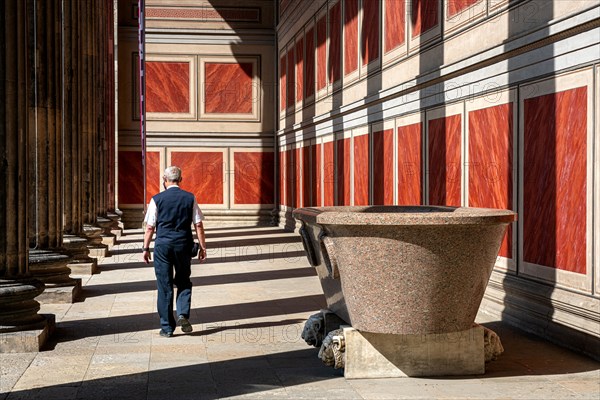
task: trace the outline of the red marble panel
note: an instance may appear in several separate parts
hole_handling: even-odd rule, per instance
[[[295,71],[294,56],[294,52],[291,48],[287,55],[287,99],[286,103],[287,107],[293,107],[295,103]]]
[[[351,184],[350,180],[351,170],[351,139],[341,139],[336,141],[337,171],[337,205],[344,205],[349,206],[351,203]]]
[[[223,173],[224,161],[222,152],[174,152],[171,152],[171,165],[181,166],[183,179],[180,185],[182,189],[189,191],[195,195],[199,204],[224,204],[224,184]]]
[[[253,76],[253,63],[206,63],[205,65],[205,82],[204,86],[205,90],[204,95],[206,113],[231,113],[248,114],[252,113],[253,98],[252,97],[253,86],[252,82]]]
[[[578,88],[525,100],[524,107],[524,182],[523,205],[523,259],[528,262],[582,274],[586,273],[586,244],[587,141],[587,87]]]
[[[281,151],[279,154],[279,176],[278,174],[279,182],[279,189],[280,199],[279,201],[280,205],[285,205],[287,204],[285,182],[286,182],[285,171],[286,173],[285,156],[285,152]]]
[[[422,204],[422,179],[423,175],[422,170],[422,123],[416,123],[414,124],[398,127],[397,135],[398,159],[398,205],[417,205]]]
[[[119,165],[118,170],[118,187],[119,203],[124,204],[143,204],[144,195],[143,192],[143,181],[142,158],[141,150],[139,151],[118,151],[118,161]]]
[[[439,21],[438,20],[439,0],[412,0],[412,13],[411,17],[412,31],[412,37],[415,38],[438,25]]]
[[[190,81],[189,70],[189,62],[168,62],[148,61],[145,63],[146,73],[146,112],[186,113],[190,112],[190,100],[189,85]]]
[[[307,31],[305,39],[306,52],[305,55],[305,68],[306,72],[304,90],[305,88],[305,96],[308,97],[314,95],[315,81],[315,57],[314,28],[312,28]]]
[[[312,193],[311,204],[306,206],[321,206],[321,191],[322,185],[321,178],[322,180],[321,163],[321,144],[319,144],[310,146],[311,156],[311,171]]]
[[[513,209],[513,104],[509,103],[470,112],[468,117],[469,133],[469,206],[474,207],[509,209]],[[512,258],[512,226],[509,226],[499,252],[500,256]]]
[[[384,53],[390,52],[405,43],[406,38],[405,35],[405,0],[385,0],[385,33],[384,31],[385,39],[385,46]]]
[[[327,52],[326,48],[327,44],[327,21],[324,15],[317,23],[317,90],[320,90],[326,87],[327,81]]]
[[[303,167],[302,163],[302,159],[301,148],[296,148],[294,151],[294,173],[295,177],[294,196],[294,207],[297,208],[303,207],[301,194],[302,190],[302,169]]]
[[[447,5],[447,13],[448,17],[451,17],[470,7],[481,0],[448,0]]]
[[[323,183],[324,197],[323,202],[324,206],[334,206],[334,193],[335,175],[334,152],[334,142],[328,142],[323,144]]]
[[[354,184],[354,205],[368,205],[369,203],[369,135],[364,135],[354,137]]]
[[[286,106],[286,101],[287,97],[286,93],[287,85],[286,86],[287,81],[287,77],[286,75],[287,71],[286,60],[285,54],[280,60],[280,109],[281,111],[285,110]]]
[[[358,0],[344,0],[344,74],[347,75],[357,70],[358,68]]]
[[[296,43],[295,49],[296,59],[296,101],[298,102],[303,99],[303,94],[304,74],[303,76],[304,68],[304,38],[300,38]]]
[[[296,180],[295,171],[294,150],[288,150],[285,152],[286,182],[285,186],[286,196],[286,203],[285,203],[288,207],[292,207],[295,203],[295,199],[294,195],[295,185]]]
[[[374,199],[373,203],[379,205],[392,205],[394,200],[393,198],[394,184],[394,167],[393,129],[388,129],[383,131],[378,131],[373,133],[373,193]]]
[[[146,152],[146,204],[149,204],[151,197],[160,192],[160,187],[162,180],[162,174],[163,172],[160,163],[160,152]]]
[[[328,78],[330,83],[338,81],[341,77],[341,1],[339,1],[329,10],[329,28],[330,30],[329,35],[330,39],[329,58],[329,71]]]
[[[302,206],[306,207],[311,205],[311,200],[310,196],[311,190],[311,166],[310,161],[311,147],[307,146],[301,148],[302,164],[302,172],[301,170],[302,178],[302,184],[301,188],[302,196]]]
[[[273,180],[274,164],[274,152],[238,152],[234,152],[234,171],[235,175],[234,196],[234,204],[274,204],[274,184]]]
[[[379,17],[379,6],[380,0],[363,0],[362,7],[363,5],[363,16],[361,34],[361,53],[363,66],[379,58],[379,24],[380,26]]]
[[[446,117],[435,119],[429,121],[429,164],[429,204],[434,205],[461,206],[461,115],[454,115]]]

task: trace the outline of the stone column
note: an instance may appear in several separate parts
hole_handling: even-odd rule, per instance
[[[96,8],[97,2],[87,1],[82,2],[82,32],[81,36],[82,44],[82,64],[81,77],[83,86],[81,108],[83,116],[82,126],[83,172],[83,199],[84,233],[89,241],[88,247],[90,256],[95,257],[104,257],[108,255],[108,246],[102,243],[102,237],[103,229],[97,225],[97,214],[95,199],[97,195],[96,186],[98,176],[105,172],[98,169],[95,163],[97,152],[96,106],[97,102],[96,92],[94,88],[97,77],[95,70],[94,46],[95,38],[95,23],[97,19]]]
[[[31,47],[33,64],[29,65],[32,87],[29,91],[29,119],[35,122],[28,127],[30,184],[29,208],[31,215],[29,226],[29,266],[31,274],[46,285],[46,290],[37,299],[42,302],[59,303],[73,302],[81,290],[81,280],[69,277],[71,272],[67,265],[71,259],[68,255],[62,253],[62,150],[61,107],[62,89],[61,68],[61,22],[62,12],[59,0],[36,1],[36,12],[31,18],[36,30],[30,29],[36,40],[35,47]]]
[[[40,307],[35,298],[43,292],[45,284],[31,277],[28,267],[27,205],[28,191],[27,150],[27,95],[28,91],[27,68],[27,31],[26,16],[30,11],[31,2],[8,0],[0,0],[0,84],[0,97],[4,100],[0,107],[0,183],[0,229],[3,233],[0,237],[0,353],[13,352],[37,352],[43,346],[54,324],[54,315],[43,315],[38,313]]]
[[[95,258],[89,257],[88,242],[83,233],[83,223],[81,203],[81,179],[82,157],[81,138],[80,87],[80,69],[81,57],[80,50],[81,42],[80,32],[81,2],[76,0],[64,0],[63,36],[64,40],[64,59],[63,78],[64,82],[63,113],[64,121],[63,126],[64,192],[63,245],[73,260],[67,265],[71,270],[71,276],[88,276],[97,272],[97,262]]]

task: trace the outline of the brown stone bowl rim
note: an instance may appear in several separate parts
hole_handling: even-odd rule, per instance
[[[305,222],[332,225],[378,225],[385,226],[390,225],[403,226],[426,225],[461,225],[510,223],[517,220],[517,213],[510,210],[484,208],[466,207],[431,206],[427,205],[423,206],[340,206],[299,208],[293,211],[294,218]]]

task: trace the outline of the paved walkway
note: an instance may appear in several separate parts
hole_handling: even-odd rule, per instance
[[[141,263],[141,231],[128,231],[112,252],[112,256],[101,261],[101,273],[84,280],[85,297],[76,304],[43,306],[42,311],[56,314],[57,328],[47,349],[36,354],[0,354],[0,399],[61,399],[206,399],[229,398],[287,399],[600,399],[600,363],[521,333],[485,315],[478,316],[478,321],[494,329],[501,337],[506,351],[498,360],[487,365],[487,373],[482,376],[437,379],[411,378],[376,380],[345,380],[341,371],[324,366],[317,358],[318,350],[307,346],[300,337],[304,320],[325,305],[318,279],[304,257],[298,236],[275,228],[208,229],[209,257],[206,263],[193,265],[194,288],[191,320],[195,331],[187,335],[178,330],[173,338],[159,337],[153,268]]]

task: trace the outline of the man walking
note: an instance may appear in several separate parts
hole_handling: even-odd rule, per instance
[[[143,247],[143,258],[145,263],[150,263],[150,243],[156,230],[156,237],[154,251],[154,266],[158,290],[157,307],[161,326],[160,335],[164,337],[172,337],[177,323],[185,333],[191,332],[193,328],[189,321],[190,313],[192,284],[190,280],[191,268],[191,252],[194,244],[191,227],[193,222],[199,243],[198,259],[202,261],[206,258],[206,246],[204,230],[202,220],[204,219],[194,195],[180,188],[179,184],[182,180],[181,169],[175,166],[171,166],[165,169],[163,178],[165,190],[153,197],[148,207],[144,221],[146,225]],[[176,308],[178,318],[176,322],[173,313],[173,284],[177,285]]]

